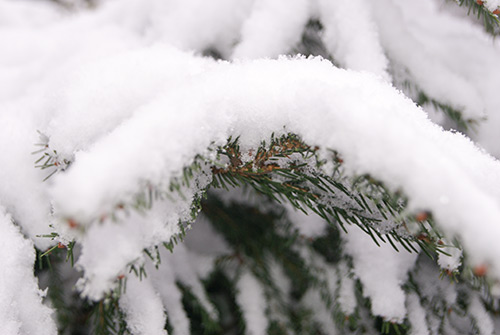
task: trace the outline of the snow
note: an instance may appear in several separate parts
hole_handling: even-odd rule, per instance
[[[0,276],[1,333],[55,333],[55,327],[33,275],[34,245],[43,250],[55,242],[38,236],[55,231],[62,242],[75,239],[83,249],[76,266],[84,272],[78,286],[83,296],[97,300],[116,286],[118,275],[125,274],[130,264],[144,264],[143,252],[179,233],[178,223],[191,221],[191,203],[211,182],[210,166],[204,166],[190,185],[182,187],[182,193],[161,197],[148,212],[120,211],[119,204],[131,205],[148,186],[164,191],[198,155],[215,160],[213,149],[238,136],[242,151],[247,152],[274,135],[295,133],[310,145],[339,151],[348,175],[368,174],[410,197],[410,210],[430,210],[439,227],[450,238],[459,238],[471,264],[487,264],[492,278],[500,279],[500,227],[500,163],[479,147],[483,146],[493,155],[500,156],[498,99],[500,42],[488,38],[480,28],[441,10],[434,0],[323,1],[289,0],[260,1],[143,0],[103,1],[94,9],[67,13],[51,2],[0,0],[0,43],[3,47],[0,56],[0,149],[2,153],[0,175],[0,225],[5,273]],[[186,266],[209,260],[177,246],[175,256],[166,255],[158,273],[142,283],[130,276],[127,294],[119,301],[135,334],[163,333],[166,309],[180,334],[189,332],[189,322],[181,307],[175,281],[182,278],[211,314],[216,315],[197,277],[203,271]],[[400,322],[405,316],[420,321],[422,312],[414,295],[406,297],[401,286],[417,257],[384,244],[379,248],[355,227],[348,227],[345,248],[353,260],[354,272],[372,303],[372,313]],[[390,62],[403,69],[407,77],[432,98],[463,111],[464,118],[488,117],[471,140],[459,133],[446,131],[429,120],[426,113],[390,84]],[[324,58],[282,57],[298,44],[309,19],[319,19],[325,27],[321,36],[336,63],[348,69],[340,69]],[[244,274],[239,298],[252,304],[242,303],[252,331],[258,335],[265,327],[261,294],[250,295],[256,288],[254,277]],[[45,182],[46,172],[34,168],[37,130],[48,137],[48,151],[74,163]],[[340,303],[346,315],[355,312],[354,280],[343,269],[340,278]],[[316,237],[324,230],[324,222],[292,213],[291,218],[304,236]],[[439,258],[440,267],[454,271],[461,263],[459,249],[446,249],[454,255]],[[216,61],[200,56],[209,50],[233,61]],[[206,237],[220,248],[209,248],[214,256],[227,248],[211,235]],[[493,12],[500,4],[499,0],[488,0],[484,5]],[[480,303],[475,301],[471,311],[482,321]],[[457,296],[452,288],[446,294],[451,303]],[[276,266],[273,275],[286,281]],[[441,290],[430,285],[425,295]],[[483,331],[492,333],[486,320]]]
[[[485,1],[484,2],[484,6],[491,12],[495,11],[495,10],[500,8],[500,1],[498,0],[487,0]]]
[[[2,269],[0,273],[0,334],[30,334],[53,335],[57,333],[56,325],[52,317],[52,310],[41,302],[46,292],[42,292],[38,287],[38,283],[33,274],[33,267],[35,259],[35,250],[32,242],[23,237],[18,227],[14,225],[10,216],[5,213],[4,209],[0,209],[0,251],[2,255],[0,262]]]
[[[411,82],[415,83],[429,96],[461,110],[466,118],[488,117],[486,122],[481,122],[478,131],[473,133],[473,137],[493,155],[500,156],[498,127],[500,123],[498,108],[497,89],[500,84],[500,42],[484,33],[483,24],[476,25],[465,19],[443,10],[443,2],[434,0],[408,1],[381,0],[376,2],[370,2],[374,19],[379,30],[381,44],[386,51],[389,59],[407,68]],[[496,1],[485,1],[485,5],[492,8],[500,3]]]
[[[35,159],[31,153],[36,148],[33,144],[38,142],[38,136],[36,132],[36,116],[31,115],[24,110],[24,105],[20,104],[15,107],[11,104],[4,105],[0,102],[1,106],[5,107],[0,115],[0,123],[4,129],[0,133],[0,147],[3,157],[0,172],[0,202],[21,226],[24,233],[34,240],[38,248],[45,249],[51,244],[50,240],[35,237],[39,235],[48,233],[48,223],[50,215],[50,204],[47,200],[46,187],[40,182],[44,177],[41,171],[33,167]]]
[[[171,256],[167,258],[170,262],[172,267],[175,271],[177,280],[182,282],[184,285],[188,286],[191,291],[197,298],[200,303],[203,307],[213,319],[218,319],[218,313],[208,298],[208,297],[195,269],[190,266],[186,266],[186,264],[196,264],[190,260],[191,256],[187,249],[182,245],[177,245],[175,251],[175,256]]]
[[[416,274],[412,277],[419,289],[419,294],[422,300],[433,301],[433,299],[440,300],[444,303],[444,306],[448,307],[455,306],[458,294],[457,287],[454,282],[447,279],[448,278],[439,279],[439,268],[428,259],[420,257],[414,270]],[[432,325],[429,321],[429,325],[432,330]]]
[[[337,1],[319,0],[319,13],[321,22],[324,22],[325,28],[323,39],[329,51],[340,64],[347,68],[360,71],[367,71],[379,75],[388,81],[390,77],[387,72],[388,61],[380,44],[377,28],[369,12],[369,1],[363,0]],[[351,13],[356,13],[356,18],[354,21]]]
[[[451,16],[436,16],[437,6],[432,0],[427,0],[416,2],[404,1],[404,6],[401,2],[389,0],[380,0],[378,5],[372,7],[379,29],[382,44],[394,61],[405,65],[410,73],[412,78],[423,90],[434,98],[458,109],[463,111],[465,117],[478,118],[485,114],[479,89],[466,76],[463,62],[448,60],[457,58],[457,54],[464,58],[472,52],[476,55],[477,51],[468,44],[463,42],[464,35],[473,33],[468,26],[464,26],[453,21]],[[414,15],[426,15],[425,26],[420,22],[415,22]],[[447,43],[442,45],[443,34],[447,39]],[[473,44],[480,44],[481,42],[471,38]],[[476,61],[470,58],[465,60],[469,62]],[[455,49],[456,48],[461,48],[459,54]],[[438,39],[435,34],[442,34]],[[454,39],[460,39],[458,44]],[[446,24],[442,24],[445,19]]]
[[[339,291],[338,296],[339,294],[338,302],[343,313],[348,316],[354,314],[357,304],[355,293],[355,282],[349,273],[348,268],[346,264],[342,264],[339,268],[340,275],[339,273],[340,280]]]
[[[334,324],[331,312],[325,307],[323,302],[322,302],[320,294],[316,291],[309,290],[303,299],[309,308],[313,311],[314,315],[314,319],[319,321],[323,326],[322,328],[324,332],[333,335],[339,334],[337,333],[335,324]]]
[[[169,258],[173,256],[162,253],[162,263],[158,270],[150,269],[147,270],[151,277],[151,280],[160,296],[165,309],[168,314],[168,319],[170,324],[174,325],[176,334],[185,335],[190,334],[190,323],[182,304],[182,294],[177,286],[176,281],[175,271],[171,265]]]
[[[410,253],[403,249],[398,252],[388,243],[380,243],[380,247],[371,241],[371,237],[356,226],[347,226],[347,233],[342,236],[345,241],[345,251],[352,257],[354,270],[359,279],[362,283],[364,288],[363,294],[371,299],[371,309],[373,314],[381,316],[388,321],[401,323],[406,316],[406,310],[405,305],[406,295],[401,286],[406,281],[408,272],[413,268],[418,254],[414,253]]]
[[[406,306],[408,313],[408,319],[411,325],[410,334],[413,335],[429,335],[429,330],[427,326],[426,313],[420,303],[418,295],[414,293],[407,294],[406,302]]]
[[[327,222],[323,219],[310,211],[307,215],[301,211],[298,210],[289,204],[285,204],[285,208],[287,209],[287,214],[288,218],[295,226],[299,232],[300,235],[310,238],[320,237],[325,231],[327,226]]]
[[[236,300],[239,306],[241,306],[246,328],[246,334],[252,335],[265,334],[268,326],[268,319],[266,315],[266,301],[262,287],[258,280],[246,269],[241,275],[240,279],[238,280]]]
[[[478,295],[474,294],[471,298],[471,301],[469,307],[469,312],[474,319],[479,330],[481,334],[490,335],[495,333],[494,328],[493,322],[490,316],[484,306]]]
[[[93,219],[96,213],[104,213],[118,202],[130,200],[144,179],[155,185],[165,183],[172,178],[198,154],[209,155],[206,148],[224,144],[226,137],[239,135],[243,150],[257,147],[261,140],[282,129],[299,134],[308,143],[337,149],[345,159],[346,170],[357,173],[367,173],[385,182],[393,189],[401,188],[410,196],[412,208],[425,208],[431,210],[446,232],[459,235],[467,248],[499,269],[491,249],[499,233],[495,218],[499,213],[497,192],[492,196],[500,171],[498,162],[483,154],[461,135],[444,131],[430,122],[422,111],[387,84],[371,75],[336,69],[329,62],[319,59],[282,59],[274,61],[269,60],[235,63],[213,63],[207,66],[206,71],[188,76],[183,81],[175,77],[177,87],[142,105],[140,110],[101,139],[96,140],[89,150],[76,152],[73,167],[66,173],[55,176],[51,191],[57,213],[62,217],[71,217],[84,223]],[[464,163],[464,157],[479,157],[489,169],[470,172],[470,165],[476,166],[476,162]],[[474,226],[467,222],[478,222]]]
[[[167,331],[164,329],[166,318],[159,295],[155,293],[150,280],[146,278],[140,279],[135,276],[130,276],[127,281],[127,286],[125,291],[121,296],[118,303],[125,314],[125,319],[127,323],[127,327],[133,334],[142,335],[167,335]]]
[[[438,253],[438,263],[441,268],[446,270],[453,271],[457,270],[461,264],[462,254],[462,250],[444,241],[445,245],[442,249],[443,253]]]
[[[128,264],[139,263],[142,259],[142,252],[144,248],[148,248],[164,241],[169,241],[171,237],[179,232],[176,218],[171,219],[170,224],[167,224],[169,209],[156,204],[154,208],[145,215],[132,212],[124,218],[119,223],[108,220],[104,223],[92,226],[81,239],[82,251],[76,265],[84,271],[84,275],[78,284],[83,295],[95,300],[102,298],[103,294],[113,288],[119,275],[127,272]],[[113,236],[111,246],[109,236]]]
[[[232,57],[234,59],[249,58],[276,57],[280,55],[285,54],[292,49],[292,47],[300,41],[303,29],[309,17],[309,5],[310,1],[304,0],[255,0],[253,5],[251,14],[244,24],[241,31],[241,40],[235,48]]]

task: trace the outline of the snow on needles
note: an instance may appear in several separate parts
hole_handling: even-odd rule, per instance
[[[406,295],[401,286],[406,280],[408,271],[413,267],[418,255],[415,253],[410,253],[404,250],[397,252],[388,244],[380,243],[380,247],[371,241],[371,237],[356,226],[346,227],[348,233],[343,235],[345,242],[346,251],[353,259],[354,270],[364,287],[363,293],[371,299],[371,307],[373,314],[382,316],[389,321],[401,323],[406,316],[406,312],[405,303]]]
[[[368,174],[384,182],[391,190],[401,190],[410,198],[410,209],[428,209],[450,239],[458,235],[473,263],[487,263],[493,275],[500,279],[500,227],[500,164],[462,135],[446,131],[429,120],[424,112],[387,82],[387,59],[401,63],[425,91],[434,92],[434,96],[474,117],[497,109],[498,76],[485,71],[497,71],[498,41],[490,49],[485,38],[474,29],[446,16],[447,22],[475,43],[471,51],[482,50],[478,58],[489,64],[478,72],[474,66],[463,67],[436,43],[426,43],[430,29],[413,24],[406,10],[423,13],[435,27],[443,18],[429,0],[398,5],[392,0],[378,0],[371,13],[362,5],[370,1],[356,1],[350,5],[362,8],[364,36],[370,36],[371,43],[362,45],[346,38],[350,22],[326,23],[326,37],[340,36],[338,45],[329,40],[328,47],[346,66],[376,74],[337,69],[331,62],[318,58],[288,58],[217,62],[195,54],[215,46],[228,58],[276,57],[292,48],[300,39],[300,33],[313,12],[311,4],[304,0],[243,1],[241,6],[230,0],[207,2],[198,0],[165,2],[132,0],[103,2],[96,10],[66,16],[53,5],[0,0],[0,44],[7,46],[0,54],[0,148],[2,152],[0,203],[40,249],[52,242],[35,238],[38,234],[50,232],[52,222],[63,240],[78,239],[83,248],[78,264],[85,272],[79,288],[94,300],[111,288],[119,272],[142,255],[142,250],[168,239],[178,231],[178,222],[190,219],[191,200],[212,181],[205,170],[185,193],[187,199],[174,202],[165,199],[144,216],[135,213],[118,224],[92,225],[102,217],[133,198],[148,184],[163,188],[199,155],[210,157],[215,146],[224,145],[229,137],[239,138],[242,151],[256,148],[273,134],[296,133],[309,145],[338,150],[348,173]],[[2,334],[31,328],[56,333],[48,308],[43,306],[32,272],[34,255],[32,241],[23,238],[8,214],[0,215],[1,237],[6,273],[2,275]],[[153,277],[150,282],[132,283],[131,292],[121,302],[136,333],[160,332],[164,323],[163,304],[188,329],[186,317],[175,307],[180,297],[155,287],[160,279]],[[44,173],[34,168],[31,154],[39,130],[48,136],[50,149],[75,163],[43,184]],[[386,256],[388,271],[392,271],[398,310],[387,311],[379,303],[378,290],[367,291],[373,301],[374,312],[402,320],[405,302],[398,285],[408,269],[393,270],[402,259]],[[374,263],[353,249],[364,238],[353,233],[347,236],[359,278],[367,286],[374,274],[365,272]],[[136,319],[135,306],[145,305],[151,300],[159,309]],[[30,302],[30,314],[6,307],[20,299]],[[325,6],[318,7],[340,16],[353,10],[348,6]],[[69,217],[86,229],[86,237],[72,231],[65,225]],[[195,275],[171,261],[179,277],[188,278]],[[459,42],[452,43],[454,52],[472,57]],[[190,14],[202,5],[206,10],[201,21]],[[418,306],[408,300],[412,317],[419,318]],[[133,295],[134,289],[149,294],[147,300]],[[498,134],[482,140],[492,146]],[[247,318],[262,316],[249,309]],[[490,124],[489,133],[497,132],[494,122]],[[253,286],[249,276],[243,284]],[[395,23],[407,30],[392,28]],[[255,325],[255,333],[265,325]],[[291,12],[280,12],[283,5]],[[176,285],[173,276],[168,285]],[[375,57],[364,57],[364,51]],[[151,323],[143,323],[149,315]]]
[[[388,84],[368,74],[337,69],[328,62],[320,59],[282,59],[276,60],[263,60],[235,63],[214,62],[196,75],[187,69],[186,77],[164,78],[175,81],[176,87],[142,103],[138,111],[108,134],[97,140],[88,150],[77,152],[74,164],[68,172],[55,177],[51,192],[58,215],[85,222],[110,209],[119,201],[135,195],[141,182],[146,180],[155,185],[165,183],[180,172],[198,154],[207,154],[206,148],[215,145],[222,145],[229,136],[239,136],[243,150],[257,147],[262,139],[268,139],[272,133],[289,132],[298,133],[308,144],[337,149],[345,158],[346,169],[356,173],[367,173],[385,182],[393,189],[401,188],[411,198],[411,207],[431,210],[446,232],[460,235],[467,249],[477,256],[476,261],[488,261],[500,273],[500,263],[495,255],[500,254],[495,242],[500,234],[496,221],[499,213],[498,196],[491,191],[491,180],[499,182],[500,166],[497,161],[483,154],[469,141],[464,141],[462,135],[446,132],[428,120],[425,113]],[[488,162],[486,171],[471,173],[474,162],[466,163],[454,155],[458,150],[462,157],[477,157]],[[60,126],[65,131],[71,130],[73,123]],[[490,184],[486,187],[485,176],[489,176]],[[58,136],[55,129],[52,136]]]
[[[18,227],[14,225],[10,216],[5,214],[4,209],[0,207],[0,251],[2,255],[0,261],[2,270],[0,274],[0,334],[31,334],[50,335],[56,333],[56,326],[51,314],[51,309],[42,304],[43,292],[38,289],[38,284],[33,273],[33,267],[35,250],[32,242],[23,237]]]

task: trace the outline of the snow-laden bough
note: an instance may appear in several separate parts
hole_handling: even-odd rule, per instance
[[[163,183],[180,174],[182,168],[190,164],[195,156],[207,154],[207,148],[224,144],[228,137],[238,137],[243,151],[255,148],[272,134],[296,133],[308,144],[337,150],[344,158],[346,170],[353,174],[368,174],[383,182],[393,190],[402,190],[410,199],[410,208],[430,210],[443,230],[451,236],[459,236],[475,262],[485,262],[491,265],[492,273],[500,275],[500,263],[495,256],[500,252],[495,242],[500,234],[497,223],[500,211],[497,185],[500,174],[500,164],[460,134],[448,132],[428,120],[424,112],[390,85],[373,75],[338,69],[323,59],[284,59],[236,63],[215,62],[193,75],[187,66],[185,76],[164,77],[176,83],[174,87],[142,103],[131,117],[122,122],[111,132],[75,154],[74,164],[68,172],[55,177],[51,193],[57,215],[64,218],[70,217],[85,224],[138,192],[139,185],[145,181],[154,185]],[[57,129],[50,135],[57,140]]]

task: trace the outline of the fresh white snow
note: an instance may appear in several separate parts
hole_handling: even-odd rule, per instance
[[[103,1],[95,8],[66,11],[52,2],[0,0],[0,149],[1,155],[0,184],[0,221],[3,269],[0,280],[0,325],[2,334],[56,334],[56,327],[33,275],[34,246],[45,251],[52,243],[74,240],[83,248],[76,265],[84,272],[77,286],[83,295],[95,300],[116,286],[117,279],[131,263],[143,263],[143,248],[151,248],[179,233],[179,221],[191,221],[191,201],[211,183],[210,167],[204,166],[189,187],[182,187],[183,196],[164,197],[145,213],[120,210],[148,187],[163,190],[199,155],[214,159],[213,149],[238,136],[242,151],[247,153],[275,134],[295,133],[310,145],[339,151],[347,174],[368,174],[410,197],[409,210],[430,210],[439,227],[451,239],[458,236],[472,265],[487,265],[491,278],[500,279],[500,227],[500,162],[499,130],[500,41],[491,39],[480,27],[446,12],[435,0],[319,1],[143,0]],[[344,237],[346,252],[352,257],[355,277],[360,280],[372,302],[372,312],[394,321],[423,319],[417,296],[405,294],[400,287],[417,256],[395,251],[387,245],[378,248],[356,227],[348,227],[350,233]],[[182,334],[189,331],[188,319],[179,307],[180,295],[174,286],[177,278],[187,282],[209,312],[216,314],[204,293],[196,271],[185,264],[202,260],[179,247],[179,255],[167,260],[162,273],[142,282],[130,277],[127,294],[120,301],[134,334],[162,334],[166,309]],[[432,98],[463,111],[465,118],[486,118],[472,135],[474,142],[458,132],[447,131],[430,121],[425,111],[391,85],[391,61],[404,71],[406,77]],[[301,39],[302,30],[309,19],[319,19],[324,26],[323,41],[341,70],[324,58],[285,57]],[[40,135],[47,136],[48,152],[73,163],[44,182],[50,171],[34,168]],[[255,299],[244,312],[247,319],[262,318],[262,294],[251,296],[246,288],[258,289],[251,274],[244,274],[239,300]],[[350,315],[355,311],[354,281],[345,270],[339,285],[342,312]],[[293,214],[291,218],[304,236],[313,237],[321,232],[325,223]],[[478,298],[470,308],[486,334],[492,329]],[[460,265],[461,252],[451,248],[452,257],[439,257],[441,267],[452,271]],[[211,49],[230,61],[216,61],[201,55]],[[492,12],[500,6],[500,0],[488,0],[484,5]],[[251,328],[256,334],[265,329],[266,323],[254,323]],[[39,236],[55,231],[59,234],[58,241]],[[427,334],[424,326],[413,330],[415,334]],[[305,228],[299,220],[312,224]]]

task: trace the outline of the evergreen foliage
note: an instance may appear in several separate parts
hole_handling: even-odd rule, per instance
[[[331,162],[320,161],[316,153],[319,148],[311,148],[295,135],[289,134],[261,144],[258,150],[244,164],[237,139],[229,139],[225,146],[216,149],[216,160],[198,157],[190,167],[186,167],[182,177],[173,181],[168,192],[182,194],[182,188],[195,180],[201,164],[209,164],[214,178],[205,194],[193,202],[193,219],[201,214],[208,222],[194,224],[210,224],[217,233],[223,236],[229,247],[228,252],[215,258],[208,276],[200,279],[219,316],[214,317],[182,280],[176,283],[182,295],[182,304],[189,319],[192,334],[245,334],[248,327],[236,300],[238,282],[245,271],[254,277],[262,287],[266,303],[264,312],[268,320],[267,334],[329,334],[333,332],[323,318],[331,317],[336,328],[343,333],[411,334],[412,325],[407,319],[400,323],[372,314],[369,300],[363,292],[363,284],[355,278],[352,259],[343,249],[342,233],[347,233],[346,226],[356,225],[368,235],[377,246],[387,244],[397,252],[401,250],[421,254],[404,287],[406,292],[417,297],[429,320],[436,323],[436,331],[446,333],[452,329],[458,333],[479,332],[474,316],[466,312],[471,294],[482,294],[486,310],[497,314],[497,301],[489,293],[489,286],[482,273],[476,273],[466,265],[454,270],[440,269],[435,262],[439,254],[448,255],[445,248],[461,248],[457,241],[447,246],[428,212],[410,213],[406,207],[406,197],[399,193],[391,193],[383,185],[369,176],[345,177],[342,166],[343,160],[335,151],[330,150]],[[64,291],[57,268],[73,257],[74,241],[66,249],[59,244],[39,255],[40,271],[49,274],[49,298],[57,309],[61,334],[74,334],[85,329],[92,334],[130,334],[118,303],[121,294],[125,291],[128,276],[148,277],[144,265],[131,264],[127,276],[118,277],[116,289],[97,302],[81,301],[75,295],[66,303],[62,296],[72,294]],[[329,223],[322,234],[312,237],[303,236],[287,216],[285,203],[307,215],[317,215]],[[128,208],[140,212],[148,210],[161,193],[148,187]],[[355,310],[347,310],[341,305],[344,281],[354,281],[352,295],[356,302]],[[160,254],[156,246],[154,251],[143,250],[150,262],[157,268],[161,266]],[[425,276],[434,276],[439,288],[429,297],[426,292]],[[180,233],[163,246],[175,255],[175,245],[184,239],[187,230]],[[461,300],[456,303],[449,301],[445,292],[456,289]],[[224,193],[246,194],[237,201],[228,200]],[[175,334],[175,324],[171,324],[167,315],[166,329]],[[472,327],[464,332],[462,319],[468,320]],[[311,305],[310,296],[314,296],[322,306]],[[329,165],[330,174],[325,174],[324,165]],[[57,233],[46,237],[55,238]]]
[[[341,334],[491,334],[500,312],[497,280],[489,275],[488,264],[480,264],[464,250],[462,236],[445,234],[431,209],[411,206],[410,196],[369,174],[348,171],[339,148],[310,145],[299,135],[283,128],[250,150],[237,136],[229,137],[225,144],[213,143],[174,176],[163,183],[153,183],[146,176],[134,194],[125,195],[111,207],[85,222],[58,213],[57,204],[51,204],[51,214],[57,213],[46,234],[36,235],[49,241],[49,249],[37,249],[34,273],[42,289],[47,289],[44,303],[52,308],[59,334],[135,335],[149,333],[142,328],[141,317],[150,312],[145,306],[164,306],[157,314],[166,316],[162,334],[230,335]],[[120,225],[132,217],[143,218],[167,201],[180,214],[169,238],[139,247],[143,254],[122,268],[99,300],[84,291],[91,279],[77,261],[82,255],[82,242],[93,226]],[[466,109],[442,100],[414,81],[406,65],[389,60],[388,71],[393,78],[393,83],[418,105],[442,113],[443,126],[474,136],[486,118],[468,114]],[[39,130],[39,143],[34,143],[34,167],[42,171],[44,183],[48,183],[71,170],[78,160],[53,148],[49,135]],[[337,66],[345,65],[324,43],[325,28],[321,18],[311,17],[306,22],[300,39],[289,52],[293,55],[321,56]],[[498,10],[490,10],[483,1],[457,0],[456,4],[482,22],[485,30],[495,37],[499,32]],[[67,10],[99,7],[99,1],[53,1]],[[198,52],[209,58],[222,59],[227,57],[222,47],[210,46]],[[376,287],[393,286],[386,300]],[[155,286],[159,281],[164,287]]]

